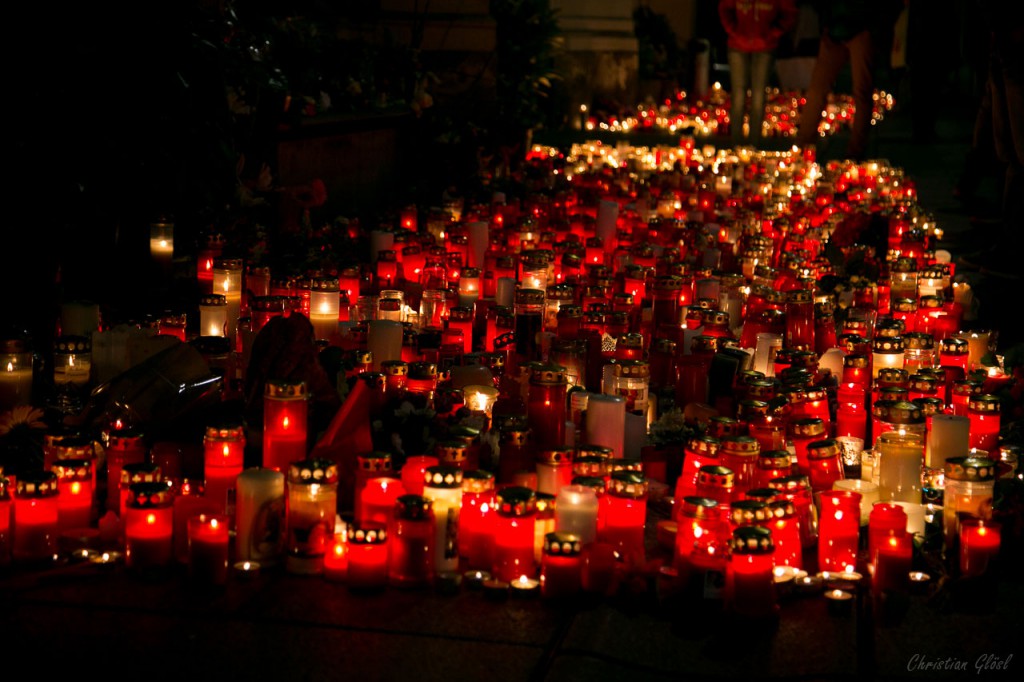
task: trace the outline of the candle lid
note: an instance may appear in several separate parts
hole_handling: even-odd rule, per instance
[[[382,524],[364,523],[355,526],[348,534],[347,541],[352,544],[361,545],[380,545],[386,543],[388,533],[386,528]]]
[[[917,300],[913,298],[900,298],[892,300],[891,304],[893,312],[906,313],[913,313],[917,311],[918,305]]]
[[[571,480],[571,485],[577,485],[592,489],[598,496],[603,495],[606,489],[605,477],[601,476],[575,475]]]
[[[739,402],[738,407],[738,418],[740,421],[747,422],[755,421],[759,418],[767,415],[769,408],[769,404],[764,401],[752,399],[746,399]]]
[[[884,367],[879,369],[877,378],[879,383],[891,385],[907,385],[909,381],[909,373],[906,369],[891,367]]]
[[[681,277],[669,274],[671,275],[660,275],[656,277],[654,285],[655,291],[662,292],[669,292],[681,290],[683,285],[683,281]]]
[[[456,464],[466,461],[468,454],[468,445],[462,441],[451,440],[437,443],[435,447],[435,452],[440,462],[446,465]]]
[[[998,413],[1000,409],[1000,400],[998,396],[991,394],[972,394],[969,398],[969,409],[976,412],[993,413]]]
[[[557,319],[575,319],[583,317],[583,310],[581,306],[573,305],[564,305],[564,304],[559,307],[557,314]]]
[[[906,325],[902,318],[886,317],[881,319],[876,323],[875,330],[875,338],[886,338],[901,337]]]
[[[207,425],[203,440],[216,441],[239,441],[244,443],[245,439],[245,428],[243,424],[236,422],[226,422],[216,425]]]
[[[143,509],[167,507],[173,503],[174,494],[172,488],[165,482],[141,482],[131,484],[126,502],[126,506],[136,509]]]
[[[537,514],[539,520],[544,519],[553,518],[557,499],[555,495],[548,493],[536,491],[535,494],[535,507]]]
[[[703,335],[699,335],[692,338],[691,343],[691,352],[700,353],[713,353],[717,351],[719,338],[714,336]]]
[[[740,427],[739,421],[733,418],[722,415],[718,415],[710,418],[708,428],[709,433],[715,438],[724,439],[725,437],[738,435]]]
[[[92,349],[92,342],[90,337],[81,336],[66,335],[57,338],[54,343],[54,352],[58,354],[68,354],[89,353]]]
[[[894,424],[908,425],[923,423],[925,416],[919,405],[908,401],[902,401],[880,400],[872,406],[872,415],[881,421]]]
[[[544,303],[545,295],[545,291],[540,289],[533,289],[521,288],[516,291],[515,296],[515,304],[539,305]]]
[[[310,284],[311,291],[318,292],[330,293],[339,291],[339,278],[331,276],[318,276],[312,278]],[[377,259],[380,259],[379,254]],[[392,251],[392,257],[394,256]]]
[[[96,456],[96,445],[93,439],[80,435],[47,434],[45,439],[55,438],[48,444],[57,460],[68,459],[90,459]]]
[[[759,453],[757,464],[760,469],[782,469],[789,468],[792,463],[791,454],[786,450],[766,450]]]
[[[545,534],[544,539],[544,552],[551,555],[562,556],[577,556],[581,553],[582,547],[581,539],[578,535],[567,532],[553,532]]]
[[[813,292],[809,290],[792,290],[787,293],[787,303],[798,304],[811,303],[813,300]]]
[[[941,415],[945,407],[945,403],[942,399],[935,397],[930,397],[926,396],[913,399],[911,402],[919,406],[925,417]]]
[[[698,485],[713,487],[728,488],[734,487],[735,475],[732,469],[717,465],[703,465],[698,471]]]
[[[744,525],[735,529],[731,538],[730,547],[734,554],[749,555],[761,555],[773,553],[774,549],[771,532],[768,528],[754,525]]]
[[[316,484],[332,484],[338,481],[338,465],[332,461],[324,459],[308,459],[302,461],[294,462],[289,466],[288,483],[293,484],[311,485]]]
[[[448,489],[462,488],[463,474],[462,470],[457,467],[441,465],[427,467],[424,473],[424,485],[428,487]]]
[[[866,352],[870,346],[870,341],[861,335],[855,334],[841,334],[837,339],[837,345],[846,352],[853,355],[855,357],[859,357],[862,352]],[[852,364],[853,360],[849,365],[844,366],[868,367],[866,358],[862,364]]]
[[[219,294],[205,294],[200,297],[199,302],[199,306],[227,306],[226,296]]]
[[[463,492],[474,493],[483,493],[495,490],[495,479],[494,474],[485,470],[477,469],[463,472],[462,485]]]
[[[306,385],[304,381],[287,379],[268,379],[266,382],[264,392],[265,397],[281,400],[304,400],[306,397]]]
[[[796,516],[796,511],[795,506],[791,500],[781,499],[776,498],[767,503],[767,513],[769,520],[774,519],[779,520],[792,518]]]
[[[449,322],[470,322],[473,320],[474,312],[473,308],[466,306],[455,306],[449,309]]]
[[[953,381],[953,395],[963,396],[982,395],[983,383],[972,379],[962,379]]]
[[[162,478],[162,472],[160,466],[151,462],[133,462],[122,465],[120,482],[122,487],[124,487],[138,483],[154,483],[161,482]]]
[[[905,273],[915,272],[917,268],[917,262],[915,258],[911,257],[898,257],[891,267],[892,272]]]
[[[937,295],[927,295],[920,297],[919,306],[921,309],[930,310],[934,310],[942,307],[944,302],[943,296]]]
[[[688,442],[686,448],[701,455],[713,457],[717,457],[721,442],[719,439],[709,435],[704,435],[692,438]]]
[[[608,483],[607,492],[617,497],[638,499],[647,495],[648,489],[648,480],[640,473],[635,471],[625,470],[613,472]]]
[[[360,470],[368,472],[386,472],[392,470],[392,457],[390,453],[377,451],[360,455],[357,455],[357,465]]]
[[[723,437],[721,444],[721,452],[732,455],[756,457],[758,455],[760,448],[759,442],[754,438],[749,436],[735,435]]]
[[[91,481],[93,473],[93,459],[61,459],[54,462],[51,469],[57,475],[58,479],[65,482],[70,481]]]
[[[548,448],[540,450],[537,456],[537,462],[550,466],[571,465],[574,448],[570,447],[557,447],[555,448]]]
[[[807,445],[807,453],[808,459],[815,459],[813,460],[836,458],[842,453],[838,442],[834,439],[825,439],[812,442]]]
[[[518,486],[509,486],[496,491],[496,509],[498,513],[507,516],[523,517],[533,514],[536,509],[536,493],[529,488]]]
[[[51,471],[35,471],[26,473],[16,478],[15,496],[21,498],[40,498],[56,496],[59,492],[57,474]],[[9,486],[9,478],[5,480]]]
[[[715,520],[719,519],[719,503],[715,499],[706,497],[694,496],[684,496],[682,500],[681,514],[688,518]]]
[[[945,464],[945,476],[950,479],[961,481],[989,481],[994,479],[996,474],[996,463],[991,459],[984,457],[968,456],[947,458]]]
[[[760,500],[750,499],[743,499],[735,501],[730,504],[730,513],[731,521],[735,526],[763,523],[769,520],[769,516],[766,503]]]
[[[243,263],[242,259],[232,258],[219,258],[214,259],[213,266],[214,270],[236,270],[240,271],[243,267]]]
[[[406,376],[409,372],[409,365],[407,362],[399,360],[388,360],[381,363],[382,372],[387,376]]]
[[[264,296],[254,297],[251,301],[250,305],[253,311],[268,313],[278,313],[283,314],[287,307],[287,297],[276,295],[271,296]],[[223,296],[217,295],[223,298]]]
[[[721,326],[728,325],[730,317],[728,312],[717,310],[706,310],[704,314],[704,321],[706,325]]]
[[[900,353],[904,352],[903,340],[902,337],[898,336],[876,336],[872,343],[872,348],[875,353]]]
[[[560,302],[573,301],[575,297],[575,285],[564,283],[557,283],[547,287],[546,294],[548,301],[556,301]]]
[[[431,380],[437,378],[437,365],[429,362],[413,362],[409,364],[408,375],[410,379],[425,380]]]
[[[808,476],[801,474],[788,476],[771,479],[769,482],[769,486],[777,490],[785,492],[792,493],[810,489],[810,482]]]
[[[817,438],[826,434],[826,429],[822,418],[809,417],[793,420],[790,424],[790,431],[793,436],[798,436],[804,438]]]
[[[946,337],[940,341],[940,352],[942,353],[958,355],[967,354],[969,349],[969,345],[966,339],[958,337]]]

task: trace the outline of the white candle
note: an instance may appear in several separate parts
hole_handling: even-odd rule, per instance
[[[759,333],[757,336],[756,346],[754,356],[753,369],[761,372],[767,377],[774,377],[774,359],[778,350],[782,348],[782,335],[771,333]]]
[[[969,448],[969,431],[970,421],[968,417],[954,415],[938,414],[931,417],[931,427],[927,437],[926,450],[926,466],[933,469],[943,469],[947,458],[967,456]]]
[[[30,403],[33,375],[31,363],[24,365],[19,362],[19,355],[28,355],[26,354],[3,356],[0,366],[0,409],[7,409],[15,406],[26,405]]]
[[[236,479],[236,559],[243,561],[258,561],[265,565],[277,563],[283,550],[285,511],[285,482],[283,473],[271,469],[253,468],[242,472]]]
[[[401,360],[403,333],[403,323],[387,320],[370,320],[367,341],[367,346],[372,355],[375,368],[381,368],[381,363],[392,360]]]
[[[596,541],[599,503],[595,490],[591,487],[580,485],[570,485],[562,488],[556,496],[555,511],[555,532],[567,532],[579,536],[583,545]]]
[[[586,421],[586,442],[607,447],[613,449],[613,457],[620,458],[624,457],[626,403],[623,397],[591,393],[588,401]]]
[[[925,515],[926,509],[925,505],[917,503],[902,501],[890,501],[890,503],[896,504],[904,508],[908,518],[907,531],[915,535],[919,535],[923,536],[925,531]]]

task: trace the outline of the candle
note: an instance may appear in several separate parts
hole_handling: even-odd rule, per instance
[[[309,318],[313,327],[315,339],[329,340],[337,333],[340,314],[340,285],[337,277],[316,277],[311,280]]]
[[[444,562],[438,560],[438,533],[436,529],[437,517],[434,512],[432,500],[420,495],[400,495],[394,505],[393,520],[390,526],[391,532],[388,563],[388,582],[399,587],[421,587],[429,585],[436,573],[436,567]]]
[[[492,572],[497,579],[509,582],[523,575],[531,577],[535,574],[534,551],[534,534],[536,501],[534,491],[524,487],[510,486],[496,492],[495,547],[495,558]]]
[[[61,530],[68,530],[74,528],[84,528],[90,526],[93,516],[94,471],[92,459],[62,459],[55,461],[52,470],[58,477],[58,525]]]
[[[825,592],[825,596],[828,607],[828,611],[831,615],[840,616],[847,616],[852,612],[853,596],[850,592],[838,589],[833,589]]]
[[[896,500],[919,503],[921,499],[921,470],[924,459],[923,439],[919,434],[896,431],[888,431],[879,436],[877,443],[879,460],[878,471],[880,498],[885,501]]]
[[[988,451],[997,449],[1001,424],[999,397],[989,394],[970,396],[968,403],[968,415],[970,423],[969,432],[969,447]]]
[[[416,495],[422,495],[424,480],[424,475],[428,467],[439,465],[439,461],[437,457],[425,455],[415,455],[407,458],[401,470],[401,483],[406,493]]]
[[[728,566],[726,594],[731,610],[742,617],[760,619],[774,616],[778,610],[773,570],[773,553],[774,549],[770,529],[759,526],[741,526],[733,532],[731,544],[731,559]]]
[[[339,532],[337,530],[328,545],[324,557],[324,567],[323,574],[326,580],[333,582],[345,582],[348,577],[348,554],[347,531],[343,530]]]
[[[265,384],[263,426],[263,466],[283,472],[287,471],[292,462],[304,460],[307,454],[307,430],[308,408],[305,382],[297,380],[269,380]]]
[[[462,500],[462,487],[463,473],[461,469],[451,466],[435,466],[427,469],[424,475],[424,497],[432,502],[433,510],[433,535],[432,552],[435,572],[439,573],[455,571],[458,567],[459,557],[457,539]]]
[[[540,584],[542,596],[546,599],[558,600],[576,596],[582,588],[582,544],[580,538],[572,533],[554,532],[545,535],[544,551],[542,561]]]
[[[821,494],[821,513],[819,527],[819,541],[818,546],[819,566],[822,570],[833,571],[853,570],[856,565],[859,536],[861,494],[850,491],[826,491]]]
[[[229,518],[223,514],[194,516],[188,522],[188,539],[189,547],[188,558],[189,576],[196,584],[221,586],[226,585],[229,560]]]
[[[943,501],[943,523],[947,550],[952,550],[960,533],[960,527],[965,519],[986,519],[990,517],[994,493],[996,465],[992,458],[973,456],[948,458],[945,463],[945,487]]]
[[[204,440],[205,495],[221,513],[229,512],[229,504],[233,504],[235,497],[236,479],[243,469],[245,441],[245,430],[242,424],[233,423],[207,427]]]
[[[875,503],[879,501],[879,491],[878,487],[875,483],[861,479],[847,479],[835,480],[831,487],[835,490],[845,490],[855,492],[861,494],[860,517],[860,526],[868,525],[871,511]]]
[[[169,271],[172,263],[174,251],[174,222],[162,218],[150,224],[150,250],[151,256],[156,265],[164,272]]]
[[[990,572],[999,552],[1001,540],[1001,528],[999,524],[978,519],[968,519],[961,522],[960,533],[960,541],[959,564],[961,574],[965,577],[980,577]]]
[[[588,402],[586,418],[586,442],[610,448],[615,458],[623,458],[625,448],[625,414],[626,402],[622,397],[591,393]]]
[[[321,573],[328,540],[333,534],[337,505],[337,493],[338,471],[336,463],[326,460],[311,459],[293,463],[289,468],[287,482],[287,516],[286,567],[289,572],[304,574]]]
[[[173,556],[173,493],[166,483],[154,482],[131,484],[124,514],[125,550],[126,566],[135,570],[147,572],[165,567],[170,564]]]
[[[399,497],[408,493],[408,491],[400,480],[386,476],[382,476],[375,478],[369,479],[359,495],[355,516],[357,521],[378,523],[386,527],[393,521],[396,501]]]
[[[188,520],[202,514],[212,515],[220,511],[218,507],[204,496],[204,489],[201,482],[188,479],[183,479],[177,487],[173,503],[173,534],[174,538],[173,549],[175,560],[183,564],[188,564]]]
[[[13,542],[11,546],[11,554],[14,561],[26,563],[48,561],[54,557],[57,547],[57,538],[59,525],[58,480],[56,473],[39,471],[27,473],[18,477],[15,483],[12,526],[13,526]],[[0,509],[8,512],[7,505],[3,505]]]
[[[207,294],[200,297],[199,308],[199,327],[201,336],[216,337],[224,337],[228,335],[228,311],[226,299],[222,294]]]
[[[555,506],[555,525],[556,531],[572,534],[579,538],[581,544],[586,545],[594,542],[597,538],[599,503],[597,494],[593,488],[583,485],[573,484],[561,488],[557,495]]]
[[[19,340],[6,340],[1,342],[13,352],[0,352],[0,410],[7,410],[17,406],[30,404],[33,379],[33,365],[31,352],[21,351],[27,346]]]
[[[240,314],[243,289],[242,284],[242,261],[238,259],[216,259],[213,265],[213,293],[224,296],[226,308],[226,331],[224,335],[235,341],[236,327]]]
[[[370,320],[369,325],[369,330],[367,338],[367,347],[373,358],[374,366],[379,369],[383,362],[402,360],[403,327],[402,323],[389,320]]]
[[[241,472],[236,478],[236,559],[256,561],[264,565],[275,565],[280,559],[284,547],[285,506],[285,476],[282,472],[263,468],[250,468]]]
[[[350,589],[358,591],[367,591],[383,589],[387,584],[389,572],[389,547],[388,543],[389,531],[379,524],[368,523],[356,525],[348,535],[349,548],[347,582]]]

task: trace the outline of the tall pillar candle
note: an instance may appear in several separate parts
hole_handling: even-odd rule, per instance
[[[623,458],[625,448],[625,411],[626,403],[623,397],[592,393],[589,397],[586,418],[586,442],[610,448],[615,458]]]
[[[373,358],[374,367],[379,369],[382,362],[402,360],[403,323],[387,320],[370,320],[367,341],[367,346]]]
[[[921,503],[921,477],[924,458],[924,446],[922,437],[918,434],[889,431],[879,436],[877,444],[879,475],[878,482],[882,501],[895,500],[916,503]]]

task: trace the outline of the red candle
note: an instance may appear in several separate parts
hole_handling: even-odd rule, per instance
[[[227,424],[216,426],[208,426],[204,438],[204,458],[205,496],[214,503],[216,509],[222,514],[229,511],[229,500],[233,501],[237,477],[242,472],[244,463],[245,435],[244,426],[240,424]]]
[[[479,470],[466,471],[463,477],[463,493],[458,535],[459,555],[465,559],[468,567],[475,569],[490,569],[493,564],[494,530],[494,476],[487,471]]]
[[[545,599],[564,599],[576,596],[582,590],[582,545],[579,537],[570,533],[554,532],[545,535],[540,581],[541,593]]]
[[[778,491],[780,498],[792,502],[798,519],[802,547],[806,549],[812,546],[817,542],[818,534],[818,525],[817,512],[813,500],[809,479],[806,475],[794,475],[771,480],[769,486]]]
[[[833,571],[837,572],[852,571],[856,566],[859,537],[860,517],[860,493],[849,491],[824,491],[821,496],[821,516],[819,526],[819,540],[818,544],[819,568],[823,571]]]
[[[522,576],[533,577],[536,571],[534,556],[535,495],[533,490],[516,486],[511,486],[499,490],[496,495],[495,541],[493,574],[496,579],[509,582]]]
[[[770,529],[759,526],[743,526],[734,530],[731,545],[732,554],[728,566],[726,592],[728,602],[732,610],[740,616],[759,619],[773,616],[778,610],[773,569],[773,556],[774,548]]]
[[[810,443],[807,447],[808,470],[812,491],[817,492],[830,489],[835,481],[842,479],[844,475],[839,444],[833,438]]]
[[[123,514],[121,502],[120,485],[122,480],[121,471],[123,465],[144,462],[146,455],[146,447],[143,440],[143,435],[137,431],[130,429],[117,429],[110,433],[106,447],[107,467],[107,509]]]
[[[684,457],[680,475],[677,480],[674,497],[677,503],[685,497],[696,495],[697,480],[699,471],[703,466],[718,463],[719,440],[710,436],[705,436],[689,440],[684,449]],[[675,509],[679,509],[678,503]],[[678,512],[673,515],[677,516]]]
[[[960,522],[960,572],[965,577],[977,577],[986,574],[997,557],[999,552],[1001,539],[1001,528],[999,524],[978,519],[966,519]]]
[[[196,516],[217,514],[219,509],[213,502],[204,496],[204,488],[200,482],[185,479],[178,488],[173,504],[173,520],[174,554],[176,560],[186,565],[188,561],[188,520]]]
[[[969,447],[992,452],[997,448],[1001,421],[1000,412],[1000,402],[997,396],[989,394],[985,394],[970,397],[968,405],[968,416],[970,420],[969,433]]]
[[[305,460],[307,456],[307,430],[308,408],[305,382],[289,380],[271,380],[266,383],[264,396],[263,435],[263,466],[286,473],[292,462]]]
[[[229,536],[230,519],[224,514],[194,516],[188,520],[188,564],[190,577],[196,584],[223,586],[227,581],[229,558]]]
[[[798,517],[795,506],[790,500],[776,499],[767,504],[767,520],[763,525],[771,531],[774,545],[774,563],[778,566],[791,566],[797,568],[801,568],[803,564],[802,559],[803,550]]]
[[[127,502],[130,496],[130,486],[139,483],[158,483],[163,481],[162,471],[156,464],[145,462],[137,462],[124,465],[121,470],[119,515],[123,518],[126,512]]]
[[[885,537],[881,538],[877,544],[873,556],[874,571],[872,584],[875,592],[891,591],[904,592],[908,587],[912,558],[912,535],[904,531],[889,531]]]
[[[598,541],[612,545],[628,565],[641,565],[645,559],[644,544],[644,535],[646,516],[648,483],[641,473],[629,471],[619,471],[612,474],[605,496],[607,500],[607,514],[604,527],[598,533]]]
[[[424,480],[424,475],[428,467],[439,465],[439,461],[437,457],[425,455],[414,456],[408,457],[401,471],[401,481],[406,493],[416,495],[422,495]]]
[[[61,530],[87,527],[91,525],[93,514],[94,473],[92,460],[82,460],[60,459],[53,464],[52,471],[58,476],[58,502],[59,526]]]
[[[408,492],[400,480],[388,477],[382,477],[369,480],[361,493],[355,515],[357,522],[368,522],[379,523],[388,528],[394,518],[395,506],[397,499]]]
[[[771,480],[792,475],[793,470],[789,451],[782,449],[775,449],[771,450],[762,450],[759,454],[752,484],[750,489],[763,488],[769,488]]]
[[[11,528],[12,506],[10,492],[11,486],[11,482],[9,478],[0,475],[0,565],[4,565],[10,561],[11,553]]]
[[[756,473],[760,447],[758,441],[749,436],[729,436],[722,439],[719,454],[720,465],[733,471],[735,490],[736,494],[744,492],[752,487]]]
[[[795,452],[798,471],[809,472],[809,465],[807,454],[807,449],[809,444],[827,437],[824,421],[819,418],[812,417],[793,420],[790,424],[790,433]]]
[[[16,481],[14,503],[12,556],[15,561],[34,562],[51,560],[56,552],[59,517],[58,493],[58,478],[53,472],[33,472],[19,477]]]
[[[169,487],[164,483],[138,483],[131,485],[125,511],[126,567],[144,571],[167,566],[171,562],[173,554],[173,495]]]
[[[388,564],[388,580],[393,585],[401,587],[421,587],[429,585],[434,576],[435,562],[435,521],[432,500],[420,495],[401,495],[394,503],[393,521],[390,526],[390,544]]]
[[[531,367],[527,408],[529,422],[535,436],[536,444],[543,449],[564,446],[567,414],[566,398],[567,386],[564,366],[543,364]]]
[[[898,504],[886,503],[877,503],[872,506],[869,516],[868,527],[868,556],[873,558],[882,540],[893,534],[906,533],[908,525],[908,519],[905,509]]]
[[[334,582],[345,582],[348,577],[349,553],[346,532],[337,532],[328,544],[324,557],[324,568],[323,572],[325,579]]]
[[[386,587],[388,579],[388,530],[380,525],[371,523],[356,525],[348,537],[349,544],[347,581],[350,589],[361,590],[373,590]]]

